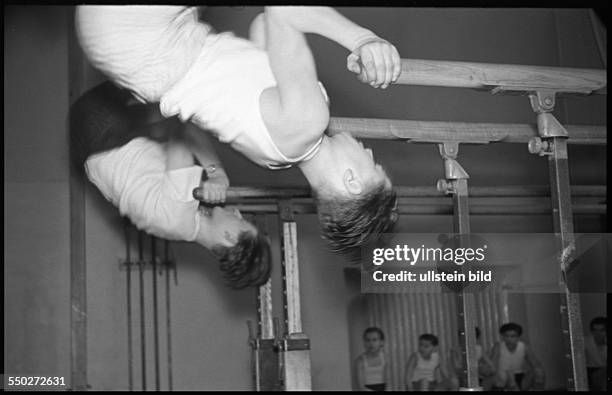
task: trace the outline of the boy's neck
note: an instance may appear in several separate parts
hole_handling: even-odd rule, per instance
[[[329,157],[331,148],[329,139],[327,136],[323,136],[320,146],[315,154],[310,159],[301,162],[297,164],[313,190],[319,190],[325,182],[326,177],[330,170],[329,168],[330,164]]]

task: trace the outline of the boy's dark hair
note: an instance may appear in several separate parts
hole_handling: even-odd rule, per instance
[[[388,231],[393,226],[397,219],[396,207],[397,197],[393,188],[387,188],[383,182],[358,199],[350,198],[329,198],[318,196],[316,192],[313,193],[318,210],[323,239],[330,241],[332,251],[352,254],[358,253],[358,248],[366,243],[379,239],[381,234]]]
[[[217,247],[213,248],[213,253],[219,257],[220,263],[220,270],[222,271],[224,280],[229,287],[235,289],[242,289],[251,286],[260,286],[266,283],[270,275],[271,270],[270,247],[268,239],[258,232],[254,234],[248,231],[243,231],[238,238],[238,242],[232,247]]]
[[[590,323],[590,329],[593,330],[595,325],[603,325],[607,330],[607,318],[605,317],[600,316],[600,317],[593,318]]]
[[[384,340],[385,336],[384,337],[384,333],[381,328],[375,327],[369,327],[364,331],[363,336],[364,340],[368,334],[371,333],[377,333],[379,336],[380,340]]]
[[[429,341],[433,346],[437,346],[439,343],[438,337],[432,334],[427,333],[419,336],[419,341],[423,340],[424,341]]]
[[[520,337],[522,334],[522,327],[518,324],[511,322],[509,323],[503,324],[500,328],[498,333],[503,334],[509,331],[515,331]]]

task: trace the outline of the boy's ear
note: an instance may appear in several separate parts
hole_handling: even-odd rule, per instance
[[[363,185],[360,179],[356,175],[353,170],[349,168],[350,169],[346,169],[343,175],[343,182],[345,187],[351,194],[358,195],[362,193],[363,189]]]
[[[238,240],[237,241],[237,237],[230,232],[228,231],[224,231],[224,238],[232,245],[236,244]]]

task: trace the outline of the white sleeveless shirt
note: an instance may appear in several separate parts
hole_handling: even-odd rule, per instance
[[[385,370],[385,360],[384,353],[381,351],[379,354],[381,360],[381,364],[377,365],[368,365],[368,359],[364,354],[363,357],[365,377],[365,385],[381,384],[386,382],[384,368]]]
[[[501,341],[500,344],[500,350],[499,371],[510,371],[514,374],[523,372],[523,365],[525,358],[525,344],[521,341],[518,342],[516,349],[512,353],[506,346],[505,342]]]
[[[440,357],[438,352],[432,352],[430,359],[427,360],[422,357],[419,352],[416,352],[417,358],[417,362],[416,367],[413,374],[412,381],[415,382],[424,379],[428,381],[434,381],[435,379],[434,375],[435,369],[439,366],[440,362]]]
[[[260,108],[260,96],[264,90],[277,84],[269,63],[267,52],[257,47],[250,41],[237,37],[232,33],[227,32],[219,34],[209,34],[201,53],[185,76],[162,97],[160,104],[160,112],[166,117],[177,115],[184,121],[190,120],[202,129],[210,131],[222,142],[227,143],[258,165],[272,169],[286,168],[296,163],[307,160],[316,153],[322,140],[322,136],[300,156],[292,158],[285,156],[273,141],[262,118]],[[320,83],[323,98],[328,101],[327,94]]]

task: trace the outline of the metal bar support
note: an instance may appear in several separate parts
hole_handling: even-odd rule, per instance
[[[439,144],[439,150],[444,162],[446,179],[439,180],[437,186],[439,191],[452,195],[453,204],[454,232],[459,235],[461,245],[467,245],[470,232],[470,224],[468,194],[468,174],[459,164],[456,160],[460,146],[455,142]],[[457,295],[459,320],[458,324],[460,335],[461,352],[464,359],[464,381],[468,387],[463,390],[481,391],[478,380],[478,361],[476,355],[475,321],[476,317],[474,294],[463,288]]]
[[[537,115],[539,138],[530,143],[528,147],[530,152],[548,157],[552,207],[554,230],[557,237],[560,250],[559,257],[559,283],[562,290],[560,310],[562,330],[565,348],[565,356],[567,364],[567,386],[569,390],[584,391],[588,390],[586,378],[586,367],[579,296],[568,274],[568,270],[573,258],[574,246],[574,234],[567,146],[568,132],[551,113],[555,104],[555,92],[543,91],[537,91],[530,94],[531,107]]]

